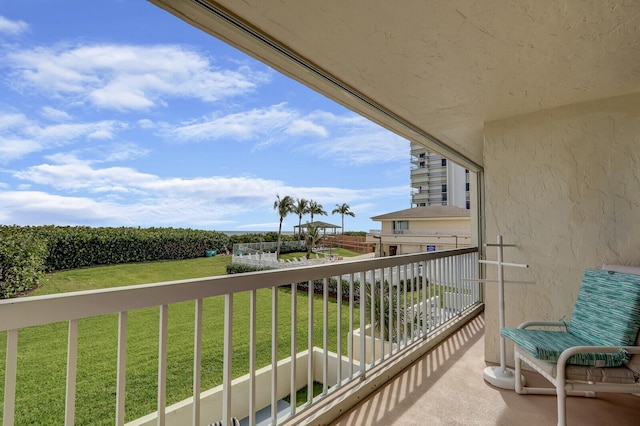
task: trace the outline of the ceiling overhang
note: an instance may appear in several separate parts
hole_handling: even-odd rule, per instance
[[[541,0],[534,2],[495,0],[480,2],[456,0],[390,2],[383,0],[325,0],[317,2],[290,0],[271,1],[267,0],[150,0],[164,9],[407,139],[418,142],[472,170],[479,170],[483,163],[483,126],[486,122],[563,105],[640,92],[640,4],[598,0],[573,1]]]

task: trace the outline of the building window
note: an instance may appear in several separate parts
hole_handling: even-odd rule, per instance
[[[470,189],[470,185],[468,181],[466,184],[466,191],[469,191]]]
[[[447,201],[447,195],[448,194],[444,193],[442,195],[442,201],[445,202]]]
[[[442,186],[442,192],[445,193],[447,192],[447,186],[448,185],[444,184]]]
[[[394,233],[399,233],[399,234],[403,233],[408,230],[408,221],[394,221],[393,224],[393,229]]]
[[[470,209],[470,202],[468,199],[466,202],[466,208],[469,209]]]
[[[441,166],[446,166],[447,164],[447,160],[443,158],[441,161]]]
[[[425,163],[426,162],[422,161],[419,163],[419,167],[421,168],[425,168]]]
[[[420,153],[419,158],[426,158],[426,153]]]

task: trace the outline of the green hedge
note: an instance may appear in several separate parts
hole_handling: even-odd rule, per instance
[[[237,263],[232,263],[226,266],[226,270],[227,274],[233,274],[250,272],[270,270],[273,268],[265,267],[260,267]]]
[[[45,272],[101,265],[163,260],[175,260],[195,258],[205,256],[206,250],[215,250],[219,253],[227,253],[230,247],[230,239],[226,234],[218,232],[176,228],[107,228],[44,226],[29,227],[9,226],[0,226],[0,298],[5,298],[37,286],[41,276]]]
[[[219,254],[228,251],[229,239],[227,235],[214,231],[206,231],[177,228],[109,228],[73,227],[43,227],[49,253],[46,264],[48,270],[63,270],[98,265],[164,260],[177,260],[195,258],[204,256],[206,250],[216,250]]]
[[[0,228],[0,298],[6,298],[37,286],[45,271],[45,262],[47,251],[45,241],[28,231],[16,226]]]

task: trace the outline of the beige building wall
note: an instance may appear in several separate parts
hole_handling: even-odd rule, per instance
[[[461,217],[459,218],[441,218],[419,219],[397,219],[400,220],[407,220],[409,223],[409,231],[413,232],[428,231],[438,231],[442,230],[453,231],[463,231],[470,232],[470,221],[469,217]],[[393,221],[390,220],[382,221],[382,233],[387,234],[391,234],[393,231]]]
[[[451,218],[445,218],[397,219],[408,221],[408,233],[393,234],[393,220],[384,220],[381,227],[382,249],[383,255],[390,255],[390,246],[397,246],[397,255],[424,252],[427,245],[435,245],[439,249],[451,249],[470,246],[472,242],[471,230],[471,221],[469,217],[455,217]],[[379,247],[375,253],[379,256]]]
[[[548,320],[569,319],[584,269],[599,268],[605,263],[640,265],[640,93],[562,107],[527,115],[491,122],[485,125],[486,238],[489,243],[496,242],[496,235],[503,235],[505,243],[516,244],[518,248],[504,248],[504,261],[530,264],[529,269],[505,268],[505,278],[513,280],[534,280],[536,285],[511,284],[506,286],[506,325],[513,328],[525,320],[537,319]],[[487,284],[486,301],[486,360],[499,361],[497,289],[496,284]],[[496,260],[496,249],[487,248],[487,258]],[[487,265],[487,276],[496,277],[496,268]],[[508,358],[513,365],[512,346],[507,345]]]

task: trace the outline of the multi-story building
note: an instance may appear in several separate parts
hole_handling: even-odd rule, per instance
[[[416,207],[380,215],[371,218],[372,220],[381,222],[381,231],[377,233],[371,233],[367,235],[367,241],[376,244],[376,256],[380,257],[467,247],[471,246],[471,234],[470,209],[453,206]]]
[[[411,185],[412,189],[411,196],[411,207],[419,207],[449,205],[470,209],[468,170],[436,153],[430,151],[418,143],[411,142]]]

